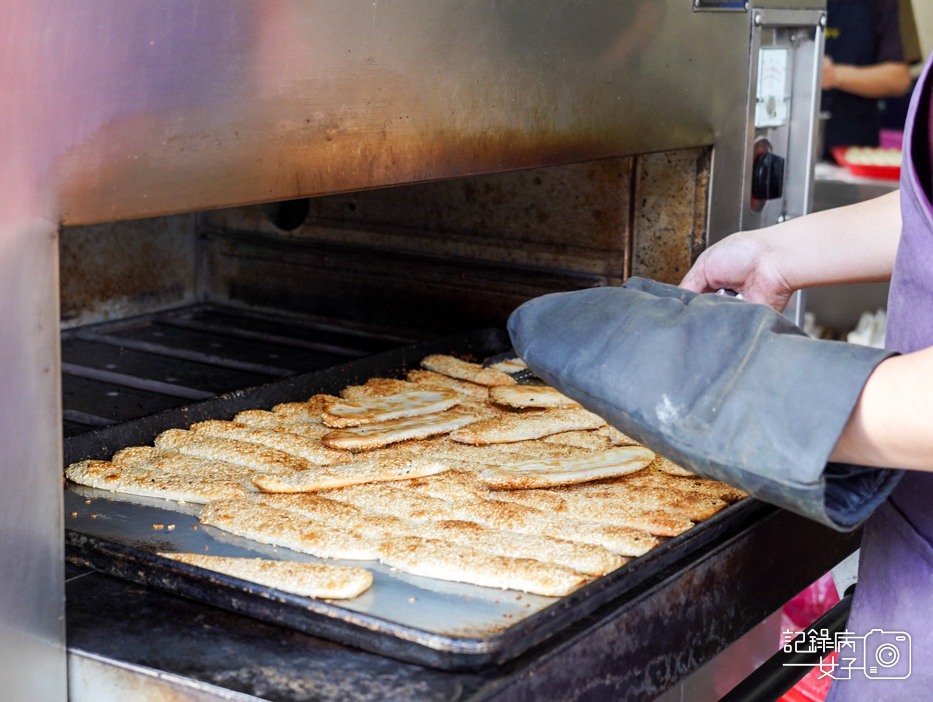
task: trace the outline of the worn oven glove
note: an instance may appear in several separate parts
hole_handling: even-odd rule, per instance
[[[509,319],[509,330],[516,352],[544,380],[651,449],[698,474],[729,483],[763,499],[839,530],[854,529],[893,491],[901,472],[826,462],[872,370],[893,352],[839,342],[813,340],[782,315],[767,307],[717,295],[701,294],[633,277],[622,288],[608,287],[542,296],[519,307]]]

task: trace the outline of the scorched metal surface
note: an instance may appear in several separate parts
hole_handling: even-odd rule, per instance
[[[116,494],[72,485],[66,492],[66,539],[70,560],[111,574],[387,656],[449,670],[469,670],[510,660],[567,629],[610,601],[636,588],[725,534],[736,531],[773,509],[748,498],[564,598],[548,598],[411,576],[395,572],[375,562],[343,562],[366,566],[374,575],[374,588],[353,600],[334,602],[311,600],[161,558],[157,551],[190,551],[221,555],[238,555],[316,561],[311,557],[276,548],[197,524],[198,506]],[[148,444],[163,430],[211,418],[228,418],[247,408],[270,407],[278,402],[303,400],[315,393],[332,393],[375,376],[396,376],[415,366],[426,354],[444,352],[481,359],[510,347],[504,330],[483,330],[464,335],[418,344],[310,374],[296,376],[66,439],[65,464],[88,458],[107,459],[123,446]]]

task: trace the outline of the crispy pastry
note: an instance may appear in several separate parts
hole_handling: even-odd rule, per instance
[[[500,371],[489,369],[485,369],[479,364],[467,362],[451,356],[438,354],[425,357],[420,363],[423,368],[454,378],[467,381],[486,386],[513,385],[517,382],[508,375]]]
[[[433,475],[448,470],[448,465],[443,462],[413,455],[398,454],[394,456],[364,456],[351,463],[337,465],[314,467],[287,474],[269,475],[260,473],[252,476],[252,483],[263,491],[285,493],[310,492],[360,484],[399,480]]]
[[[325,402],[323,420],[326,425],[337,428],[351,427],[403,418],[439,413],[449,409],[460,402],[460,396],[452,391],[439,392],[419,390],[381,397]]]
[[[223,461],[252,468],[256,470],[271,473],[289,472],[308,468],[312,465],[308,460],[277,449],[237,440],[203,436],[197,433],[176,429],[172,429],[161,433],[155,440],[155,447],[162,450],[172,450],[195,457]]]
[[[581,408],[568,408],[531,412],[503,414],[478,421],[451,434],[451,439],[464,443],[481,445],[522,441],[539,438],[567,431],[595,429],[604,425],[606,421],[590,412]]]
[[[644,447],[632,446],[615,448],[581,457],[566,459],[534,460],[484,470],[479,476],[480,480],[490,488],[499,489],[519,489],[551,487],[585,482],[603,478],[616,477],[637,471],[645,467],[655,458],[655,454]]]
[[[435,435],[447,433],[476,421],[475,415],[454,411],[448,411],[439,413],[375,423],[346,429],[338,429],[328,433],[322,439],[322,443],[333,448],[359,451],[372,449],[398,442],[414,439],[422,439]]]
[[[537,408],[561,408],[580,407],[578,403],[553,388],[544,386],[518,385],[504,385],[489,389],[489,398],[496,403],[518,408],[532,407]]]
[[[193,424],[189,429],[197,434],[225,439],[232,439],[275,449],[303,458],[315,465],[327,465],[350,462],[352,455],[347,452],[335,450],[322,445],[320,441],[288,432],[255,428],[233,422],[211,420]]]

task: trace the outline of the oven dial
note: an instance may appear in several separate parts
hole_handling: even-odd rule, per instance
[[[766,201],[782,198],[783,194],[785,159],[781,156],[773,153],[771,143],[766,139],[760,139],[755,146],[751,182],[751,210],[759,213],[763,208]]]

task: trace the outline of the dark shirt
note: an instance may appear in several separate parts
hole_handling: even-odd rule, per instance
[[[883,62],[905,61],[899,28],[897,0],[828,0],[827,8],[826,53],[835,63],[859,66],[868,66]],[[827,151],[830,147],[856,145],[875,146],[879,144],[880,122],[877,99],[862,97],[838,90],[831,90],[823,92],[822,109],[831,113],[826,129],[825,143]]]

